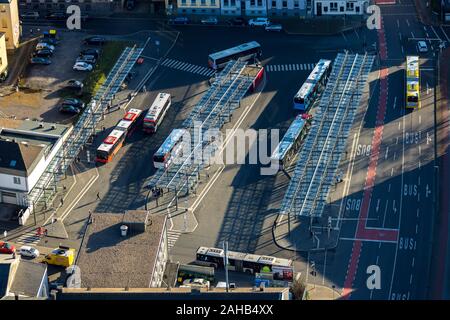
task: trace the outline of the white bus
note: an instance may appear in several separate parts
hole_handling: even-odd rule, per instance
[[[158,95],[149,109],[143,121],[143,131],[149,133],[154,133],[157,129],[171,105],[171,97],[169,93],[159,93]]]
[[[294,109],[302,111],[306,111],[311,105],[314,101],[316,97],[320,94],[325,87],[326,83],[331,72],[331,61],[327,60],[321,59],[310,74],[307,79],[303,84],[293,99]]]
[[[183,146],[183,136],[187,131],[184,129],[174,129],[166,139],[154,155],[153,158],[154,167],[158,169],[167,169],[172,162],[175,157],[182,156]]]
[[[231,60],[236,60],[240,58],[245,61],[255,57],[259,58],[262,56],[262,52],[260,44],[255,41],[245,43],[232,48],[227,49],[219,52],[213,53],[208,56],[208,63],[210,67],[216,70],[222,68]]]

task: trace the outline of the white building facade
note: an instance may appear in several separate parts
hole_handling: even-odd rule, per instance
[[[364,15],[369,4],[369,0],[314,0],[314,16],[333,15]]]
[[[196,14],[205,15],[209,14],[214,15],[220,15],[220,10],[221,0],[177,0],[177,8],[178,6],[177,12],[180,14]]]
[[[306,0],[267,0],[268,12],[268,16],[299,16],[305,13],[306,7]]]

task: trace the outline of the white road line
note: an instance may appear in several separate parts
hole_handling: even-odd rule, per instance
[[[390,192],[391,188],[391,183],[389,183],[388,188],[388,192]]]
[[[421,182],[421,178],[419,174],[418,179],[418,184],[420,187]]]
[[[397,24],[397,27],[400,28],[399,19],[396,20]]]
[[[398,234],[400,234],[401,224],[402,211],[403,199],[403,192],[402,188],[404,184],[404,175],[405,153],[405,145],[404,141],[405,131],[405,113],[404,108],[401,108],[402,112],[401,113],[403,120],[403,125],[402,146],[402,158],[401,175],[400,196],[400,206],[398,223]],[[398,242],[400,238],[398,236],[394,259],[393,268],[389,292],[389,296],[391,296],[394,279],[395,272],[396,268],[396,264],[398,251]]]
[[[415,258],[413,255],[412,262],[411,266],[414,267],[415,263]]]
[[[385,225],[386,213],[387,213],[388,203],[389,200],[387,200],[386,203],[384,213],[382,226],[384,229]]]
[[[436,31],[432,25],[430,26],[432,30],[436,36],[441,42],[443,40],[441,39]]]
[[[326,267],[327,255],[327,251],[329,250],[325,250],[324,264],[322,280],[322,285],[325,285],[325,277]]]
[[[407,19],[405,20],[408,27],[410,26],[409,20]]]
[[[446,38],[449,43],[450,43],[450,39],[448,35],[446,33],[443,27],[441,25],[440,28],[442,32]]]
[[[385,154],[385,158],[386,160],[388,156],[389,146],[388,147],[387,145]]]
[[[412,38],[415,38],[414,34],[411,30],[411,34]]]
[[[421,146],[419,144],[419,155],[421,155]]]
[[[411,274],[410,277],[410,284],[412,284],[413,274]]]
[[[396,159],[396,152],[394,152],[394,162]]]
[[[300,70],[299,64],[296,64],[296,70]]]
[[[394,172],[394,168],[391,168],[391,177],[392,177]]]
[[[418,224],[416,224],[416,234],[418,234]]]
[[[355,241],[367,242],[382,243],[393,244],[397,244],[397,241],[389,240],[383,240],[375,239],[377,240],[372,239],[358,238],[356,238],[340,237],[339,240],[350,241],[354,242]]]
[[[421,115],[419,115],[419,124],[421,124]]]

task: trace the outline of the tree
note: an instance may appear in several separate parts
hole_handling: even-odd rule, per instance
[[[308,293],[305,294],[306,286],[305,279],[302,277],[298,277],[296,280],[295,278],[291,287],[291,291],[294,297],[294,300],[302,300],[304,295],[307,300]]]

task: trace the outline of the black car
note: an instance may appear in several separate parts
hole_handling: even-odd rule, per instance
[[[168,24],[178,25],[183,24],[185,25],[189,23],[191,21],[186,17],[177,17],[168,20]]]
[[[81,109],[76,107],[72,105],[67,104],[63,104],[59,107],[59,111],[62,113],[77,114],[79,114],[81,111]]]
[[[84,87],[82,86],[84,86],[82,82],[77,80],[76,80],[73,79],[68,81],[66,87],[68,88],[80,90]]]
[[[33,55],[35,57],[42,57],[47,58],[53,55],[53,51],[48,49],[42,49],[34,52]]]
[[[91,37],[84,39],[84,43],[88,45],[103,45],[106,41],[106,39],[104,37],[94,36],[92,37]]]
[[[98,59],[100,54],[100,50],[92,48],[88,48],[81,51],[79,56],[91,55]]]
[[[30,59],[30,64],[36,64],[47,65],[51,64],[51,60],[49,58],[39,57],[34,57]]]
[[[70,105],[80,109],[83,109],[85,105],[83,102],[78,99],[74,98],[68,98],[64,99],[61,105]]]
[[[228,21],[232,25],[239,26],[243,26],[247,25],[247,21],[243,18],[241,17],[237,17]]]
[[[44,37],[40,39],[39,42],[44,43],[46,43],[50,45],[56,46],[59,42],[57,39],[48,37]]]
[[[62,20],[66,20],[67,18],[67,14],[63,12],[53,12],[55,13],[51,13],[47,14],[45,18],[48,20],[57,20],[61,21]]]

